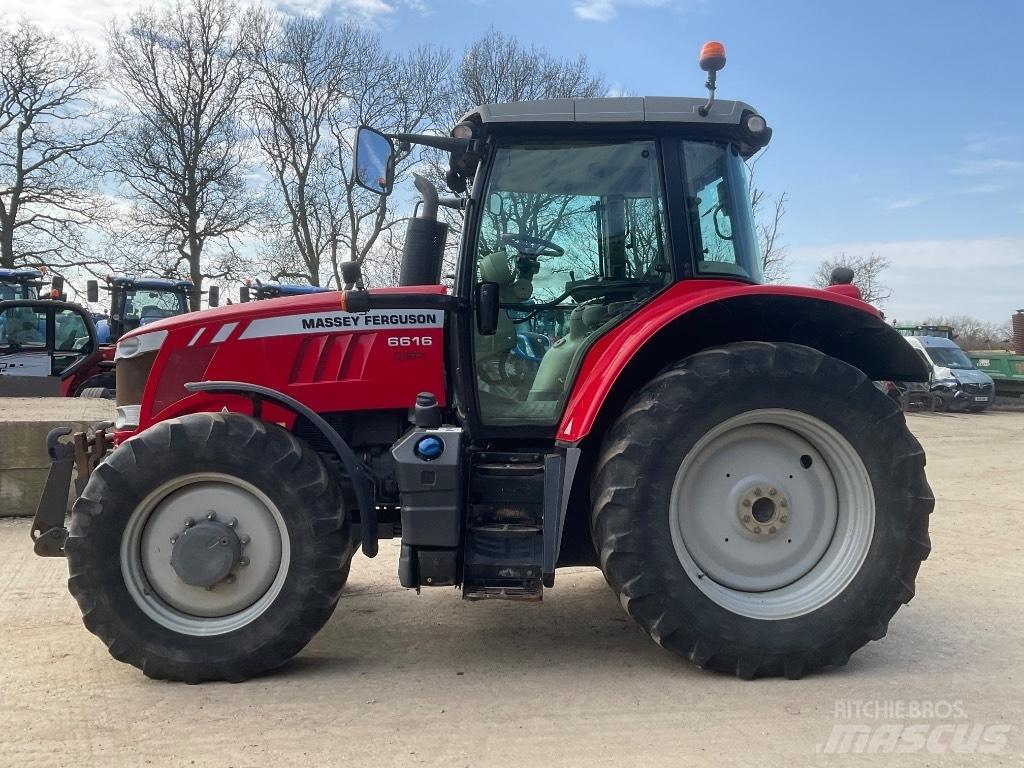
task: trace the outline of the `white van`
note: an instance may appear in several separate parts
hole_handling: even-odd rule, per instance
[[[921,354],[931,369],[929,390],[940,398],[940,406],[946,410],[959,410],[980,411],[989,407],[994,401],[994,382],[988,375],[976,369],[971,361],[955,342],[948,338],[933,336],[907,336],[905,340]]]

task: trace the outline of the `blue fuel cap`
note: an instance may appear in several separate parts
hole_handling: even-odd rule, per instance
[[[428,461],[436,459],[443,453],[444,445],[440,438],[433,436],[425,436],[418,441],[414,447],[414,451],[419,458]]]

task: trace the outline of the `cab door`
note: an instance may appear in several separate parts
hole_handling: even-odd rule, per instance
[[[470,254],[477,291],[486,283],[499,311],[476,300],[472,351],[478,415],[485,434],[490,426],[500,433],[519,427],[554,433],[581,359],[592,342],[672,282],[672,264],[658,141],[652,138],[611,137],[589,141],[527,140],[499,143],[493,150],[486,186],[479,200],[479,220]]]
[[[95,325],[87,312],[81,306],[57,301],[2,301],[0,305],[0,396],[59,396],[63,394],[63,383],[84,367],[91,365],[98,355]]]

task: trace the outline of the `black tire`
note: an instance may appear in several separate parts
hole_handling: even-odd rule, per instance
[[[103,387],[89,387],[81,390],[78,394],[78,396],[83,398],[104,399],[116,399],[116,392],[114,389]]]
[[[698,353],[664,371],[636,393],[606,436],[592,482],[592,531],[604,575],[630,615],[660,645],[706,668],[749,678],[784,674],[792,679],[822,667],[843,665],[857,648],[884,636],[891,616],[913,597],[915,576],[930,550],[927,520],[935,502],[924,475],[925,456],[898,407],[859,370],[810,348],[786,343],[738,343]],[[803,615],[775,620],[751,618],[722,607],[698,588],[684,570],[672,540],[668,510],[674,480],[682,461],[703,435],[729,418],[764,407],[805,412],[836,430],[858,453],[872,483],[876,509],[868,553],[848,585],[832,600]]]
[[[348,573],[352,550],[349,519],[338,487],[315,452],[284,429],[244,415],[201,413],[159,423],[122,445],[97,467],[73,509],[66,549],[70,572],[69,587],[81,609],[85,626],[105,643],[114,658],[140,668],[148,677],[196,683],[211,680],[240,681],[280,666],[300,651],[331,616]],[[179,476],[197,472],[216,472],[237,477],[262,491],[279,509],[287,530],[290,562],[279,592],[265,610],[245,625],[222,634],[203,636],[169,629],[142,610],[127,587],[121,564],[121,539],[136,507],[156,488]]]

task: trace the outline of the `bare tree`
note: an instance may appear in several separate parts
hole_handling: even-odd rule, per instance
[[[254,133],[273,174],[270,226],[272,245],[263,255],[275,278],[305,279],[314,284],[338,279],[342,261],[393,260],[400,246],[393,230],[403,221],[389,206],[389,201],[357,186],[352,169],[354,132],[361,123],[389,132],[418,132],[433,127],[433,105],[444,102],[448,53],[425,47],[401,56],[386,51],[378,35],[357,26],[307,18],[284,20],[266,13],[253,13],[248,24],[255,75],[248,102]],[[398,183],[418,159],[418,152],[404,157],[395,171]],[[367,277],[392,274],[394,268],[370,269]]]
[[[98,100],[102,79],[95,53],[81,42],[59,38],[24,20],[0,31],[0,266],[8,268],[23,264],[45,262],[56,268],[92,264],[98,260],[89,244],[88,231],[108,217],[109,207],[97,191],[98,151],[115,125]]]
[[[836,257],[827,259],[822,262],[812,278],[812,284],[818,287],[829,286],[832,272],[838,267],[847,267],[854,271],[854,283],[860,290],[863,301],[879,305],[892,296],[892,290],[882,281],[882,274],[890,265],[886,257],[873,252],[864,256],[850,256],[844,253]]]
[[[604,76],[592,70],[586,57],[560,58],[534,46],[527,47],[515,37],[503,33],[492,28],[468,46],[450,73],[446,100],[438,111],[438,119],[445,130],[450,130],[466,112],[477,105],[541,99],[601,97],[608,92]],[[580,212],[570,209],[570,199],[564,196],[517,194],[508,194],[500,212],[488,212],[492,234],[497,237],[511,230],[542,237],[560,227],[565,216],[578,217]],[[438,186],[442,186],[447,168],[447,155],[427,152],[430,163],[429,178]],[[461,233],[461,217],[452,211],[445,211],[444,215],[453,232],[446,257],[446,272],[452,269],[455,242]],[[482,242],[480,247],[485,250],[495,247],[494,243]]]
[[[525,46],[516,38],[492,29],[466,48],[457,67],[453,72],[452,97],[446,117],[453,126],[458,118],[472,107],[481,104],[543,99],[604,96],[608,89],[603,76],[592,71],[586,56],[560,59],[541,49]]]
[[[334,214],[341,194],[330,122],[340,118],[353,80],[351,69],[359,66],[367,36],[352,25],[338,26],[322,18],[302,17],[284,20],[279,16],[263,11],[251,13],[247,23],[254,74],[247,101],[253,132],[273,175],[271,211],[278,214],[270,221],[271,243],[264,255],[274,279],[304,279],[319,286],[326,256],[340,241],[341,218]]]
[[[337,181],[342,194],[331,214],[342,221],[337,247],[331,249],[330,258],[335,280],[340,283],[340,265],[345,259],[359,263],[381,260],[395,261],[398,253],[396,229],[408,219],[389,207],[389,199],[363,189],[356,183],[353,165],[355,126],[366,124],[388,133],[413,133],[426,131],[436,125],[437,105],[447,103],[449,97],[444,88],[450,57],[447,51],[430,47],[419,47],[403,55],[388,54],[376,37],[365,47],[345,113],[329,125],[336,149]],[[421,161],[422,155],[414,148],[398,160],[395,170],[395,182],[398,186]],[[376,269],[380,273],[394,273],[394,268]]]
[[[748,190],[758,238],[762,264],[762,273],[767,283],[784,283],[789,277],[789,270],[787,246],[782,242],[781,224],[786,212],[786,203],[787,195],[785,191],[773,198],[762,188],[757,185],[755,180],[757,164],[766,152],[762,152],[748,164]]]
[[[966,315],[953,315],[951,316],[935,316],[927,318],[922,324],[932,326],[948,326],[952,328],[955,339],[958,345],[967,350],[983,350],[1004,348],[1009,346],[1012,334],[1009,321],[1001,323],[986,322],[974,317]]]
[[[254,219],[255,206],[245,179],[245,130],[240,118],[242,92],[250,73],[236,19],[239,11],[231,0],[179,0],[163,11],[149,10],[133,13],[127,28],[112,27],[109,40],[115,84],[136,111],[114,152],[115,168],[136,204],[131,223],[148,245],[157,247],[162,259],[157,267],[167,274],[185,268],[198,289],[207,277],[229,277],[237,268],[236,240]],[[140,257],[152,263],[151,253]],[[198,295],[192,300],[198,308]]]

